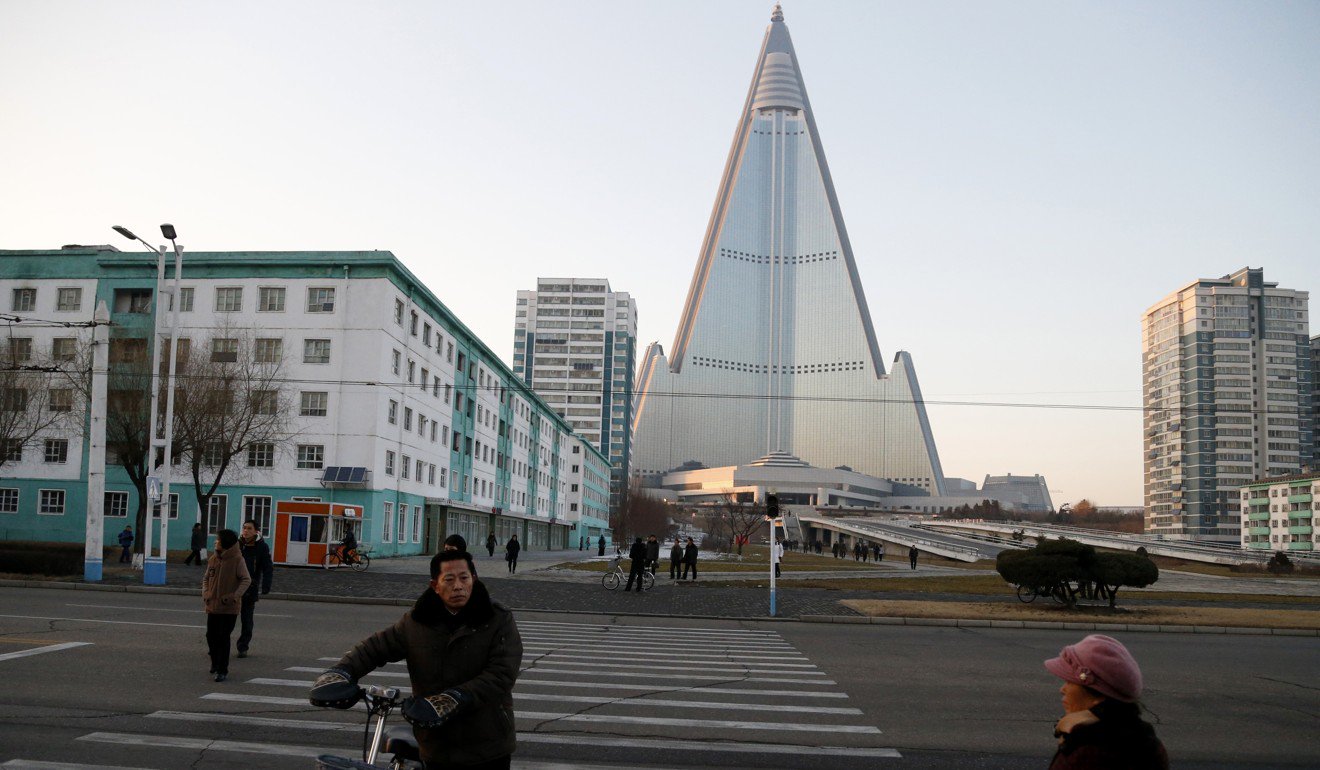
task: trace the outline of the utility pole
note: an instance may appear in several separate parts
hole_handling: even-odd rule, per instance
[[[84,580],[88,582],[101,582],[103,562],[106,434],[108,378],[109,312],[104,300],[97,302],[94,318],[91,374],[88,472],[88,494],[86,518]]]

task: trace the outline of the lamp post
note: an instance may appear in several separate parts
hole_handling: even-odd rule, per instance
[[[163,499],[160,521],[159,556],[152,556],[152,523],[154,504],[148,510],[147,522],[142,531],[144,560],[142,581],[149,585],[164,585],[166,581],[166,559],[168,544],[168,523],[171,512],[170,501],[173,419],[177,357],[177,336],[180,307],[178,302],[183,247],[176,242],[177,234],[172,224],[161,224],[162,235],[171,242],[175,256],[173,281],[168,293],[165,288],[165,269],[166,247],[154,247],[123,226],[113,226],[114,230],[130,240],[136,240],[157,256],[157,277],[153,315],[153,348],[151,370],[151,400],[148,442],[148,496],[152,503]],[[171,316],[169,335],[169,356],[163,438],[157,440],[157,423],[159,415],[160,363],[162,344],[160,298],[166,294],[170,296]],[[159,478],[154,475],[156,450],[159,446],[163,451],[163,463]]]

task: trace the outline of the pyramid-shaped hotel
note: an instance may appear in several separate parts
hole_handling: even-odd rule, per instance
[[[667,354],[654,342],[645,354],[637,386],[632,467],[634,475],[652,476],[694,461],[710,467],[745,464],[772,452],[788,452],[817,467],[842,466],[942,495],[945,490],[940,464],[910,356],[900,351],[886,371],[799,64],[781,9],[776,6],[767,30],[725,168],[673,346]]]

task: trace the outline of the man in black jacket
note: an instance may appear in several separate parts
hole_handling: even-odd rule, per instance
[[[451,551],[437,554],[430,562],[431,585],[396,624],[362,641],[317,680],[309,696],[313,704],[350,708],[357,698],[343,697],[345,688],[356,693],[356,681],[387,663],[406,659],[413,695],[404,702],[403,714],[412,725],[426,767],[462,767],[477,770],[509,769],[516,742],[512,692],[522,661],[523,645],[514,619],[509,609],[491,600],[486,587],[474,577],[470,553]]]
[[[242,597],[240,613],[241,630],[236,645],[238,658],[246,658],[253,633],[255,604],[258,600],[258,591],[264,595],[270,592],[273,575],[273,565],[269,546],[260,533],[256,521],[250,518],[243,524],[239,541],[240,551],[245,562],[251,579],[251,585]]]
[[[637,536],[629,552],[631,563],[630,572],[625,591],[631,591],[635,580],[637,584],[637,590],[640,594],[643,589],[642,573],[647,570],[648,560],[647,548],[641,536]]]
[[[647,568],[653,577],[656,573],[657,568],[660,555],[660,545],[655,535],[650,535],[646,543],[648,564]]]

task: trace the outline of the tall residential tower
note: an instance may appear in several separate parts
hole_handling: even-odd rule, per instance
[[[789,452],[811,465],[828,468],[842,466],[938,494],[945,490],[939,461],[910,356],[900,351],[886,371],[817,126],[783,13],[776,5],[754,69],[673,346],[666,352],[653,342],[644,358],[638,384],[634,472],[651,477],[692,461],[709,467],[742,465],[775,451]]]
[[[1185,285],[1148,309],[1143,318],[1144,483],[1147,532],[1173,537],[1238,542],[1240,537],[1239,488],[1258,479],[1296,474],[1312,459],[1311,344],[1308,338],[1308,293],[1264,282],[1262,269],[1245,268],[1219,279],[1201,279]]]
[[[637,303],[625,292],[614,292],[606,279],[568,278],[539,278],[536,291],[524,290],[517,293],[513,371],[570,424],[575,431],[610,460],[610,508],[616,510],[627,483],[632,445],[632,407],[637,321]]]

